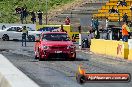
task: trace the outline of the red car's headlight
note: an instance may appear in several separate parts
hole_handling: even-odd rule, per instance
[[[45,49],[49,49],[49,47],[48,46],[44,46],[41,48]]]

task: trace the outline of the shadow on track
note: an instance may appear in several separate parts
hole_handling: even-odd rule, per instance
[[[76,60],[72,60],[63,58],[54,58],[50,59],[50,58],[42,61],[72,61],[70,62],[79,61],[90,61],[88,59],[76,58]],[[40,60],[37,59],[33,59],[35,60],[32,60],[32,62],[36,62]]]

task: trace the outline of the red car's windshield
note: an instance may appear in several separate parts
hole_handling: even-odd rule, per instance
[[[57,33],[53,33],[51,34],[44,34],[42,38],[43,40],[50,41],[70,41],[70,40],[67,34]]]

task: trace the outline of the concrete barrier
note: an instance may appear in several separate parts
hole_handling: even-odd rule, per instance
[[[128,41],[129,49],[132,49],[132,39],[129,39]]]
[[[128,60],[132,60],[132,49],[129,49],[129,53]]]
[[[24,74],[18,69],[10,62],[2,55],[0,53],[0,87],[39,87],[39,86]]]
[[[103,54],[111,56],[118,57],[126,59],[128,59],[129,53],[129,47],[127,42],[118,41],[110,40],[96,39],[92,39],[91,42],[90,51],[94,52],[95,53]]]

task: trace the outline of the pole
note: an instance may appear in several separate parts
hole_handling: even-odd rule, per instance
[[[83,48],[82,47],[82,41],[81,28],[81,24],[78,28],[79,34],[79,49]]]
[[[132,20],[132,9],[131,11],[131,22]]]
[[[2,12],[0,10],[0,17],[2,17]]]
[[[106,19],[106,30],[108,27],[108,19]]]
[[[132,21],[132,5],[130,6],[131,14],[131,23]]]
[[[119,26],[120,24],[120,15],[119,10],[118,8],[118,12],[119,22]]]
[[[48,23],[48,12],[47,14],[48,6],[48,1],[46,0],[46,26]]]
[[[120,24],[120,13],[118,13],[119,17],[119,26]]]
[[[81,35],[81,31],[79,34],[79,49],[83,48],[82,47],[82,42]]]
[[[112,32],[114,31],[110,31],[110,40],[112,40]]]
[[[102,5],[100,6],[103,6],[104,0],[102,0]]]

